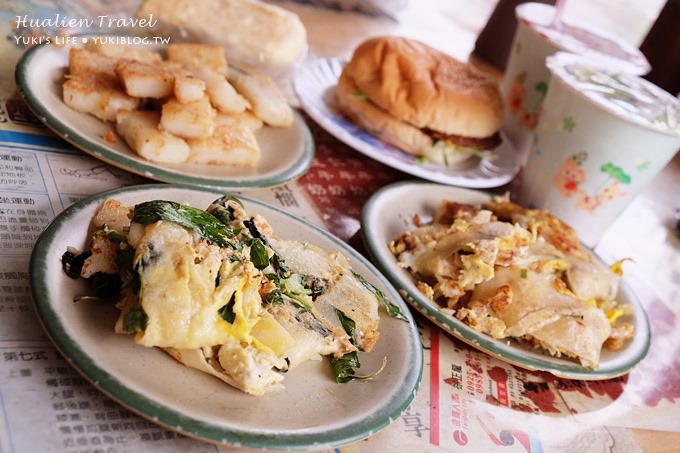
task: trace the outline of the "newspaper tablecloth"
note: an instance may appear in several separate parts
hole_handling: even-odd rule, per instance
[[[86,196],[119,186],[144,183],[144,179],[87,157],[49,134],[20,100],[14,88],[12,71],[24,47],[12,42],[11,20],[18,14],[29,13],[33,4],[9,4],[13,7],[0,13],[7,35],[0,46],[5,71],[0,74],[0,376],[0,452],[125,452],[129,451],[198,452],[236,450],[188,439],[136,416],[98,392],[65,363],[45,337],[32,309],[27,267],[33,244],[46,225],[65,207]],[[654,335],[649,356],[628,375],[602,382],[586,382],[557,379],[547,374],[524,371],[487,356],[450,337],[424,319],[417,317],[425,355],[425,369],[420,391],[411,406],[386,429],[361,442],[335,449],[346,452],[399,451],[489,451],[509,452],[640,451],[628,428],[643,428],[680,432],[680,340],[680,308],[658,298],[632,269],[626,277],[648,311]],[[367,159],[338,142],[309,120],[317,146],[315,161],[307,174],[293,182],[271,189],[246,192],[250,195],[286,209],[325,227],[361,250],[358,215],[365,199],[377,188],[407,176]],[[658,208],[651,199],[639,197],[623,217],[644,214]],[[617,244],[607,243],[598,251],[606,257],[618,256]],[[84,9],[80,15],[92,14],[93,10]],[[94,9],[99,3],[87,4]]]

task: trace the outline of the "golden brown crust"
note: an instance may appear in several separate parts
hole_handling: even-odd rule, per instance
[[[496,83],[478,70],[418,41],[397,37],[378,37],[366,41],[356,49],[352,58],[344,70],[360,91],[364,93],[378,106],[397,118],[419,128],[428,128],[445,133],[473,137],[486,137],[496,132],[501,126],[503,103]]]
[[[340,111],[355,123],[381,140],[413,155],[425,157],[429,160],[449,166],[456,165],[472,157],[469,153],[459,152],[454,148],[444,149],[436,148],[433,138],[420,129],[394,117],[361,95],[360,91],[349,78],[344,71],[340,76],[336,90],[336,98]]]
[[[432,148],[432,139],[419,129],[396,118],[378,107],[369,100],[356,96],[360,91],[348,77],[344,71],[340,76],[336,90],[336,100],[341,111],[355,123],[380,139],[409,153],[420,156],[425,154],[427,148]]]

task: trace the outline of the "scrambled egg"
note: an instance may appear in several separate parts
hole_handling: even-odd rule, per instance
[[[602,346],[618,350],[634,333],[633,326],[620,318],[629,313],[629,307],[618,305],[615,300],[620,272],[620,263],[611,269],[596,261],[581,245],[572,229],[545,211],[524,209],[502,198],[496,198],[482,207],[446,201],[438,208],[431,223],[418,225],[414,230],[402,233],[390,243],[390,248],[402,267],[410,271],[416,279],[419,290],[442,306],[453,310],[456,317],[478,330],[498,339],[511,338],[526,341],[555,355],[576,358],[584,367],[597,368]]]

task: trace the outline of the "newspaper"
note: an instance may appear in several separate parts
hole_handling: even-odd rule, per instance
[[[29,286],[28,264],[35,241],[52,219],[68,206],[84,197],[117,187],[150,182],[146,179],[96,161],[50,134],[32,114],[17,94],[13,81],[13,67],[24,48],[6,39],[0,53],[6,63],[0,76],[0,315],[0,452],[230,452],[238,449],[191,440],[131,413],[98,391],[66,363],[47,339],[33,311]],[[415,401],[388,427],[365,440],[335,449],[340,452],[404,451],[575,452],[595,451],[638,452],[639,448],[628,428],[642,428],[680,432],[680,345],[679,336],[680,309],[661,300],[633,274],[626,277],[649,314],[654,335],[649,356],[627,376],[600,382],[574,381],[522,370],[475,350],[447,335],[422,317],[416,317],[425,355],[424,377]],[[335,140],[308,119],[317,147],[315,160],[307,175],[276,188],[242,192],[323,226],[361,251],[359,216],[365,200],[378,188],[407,176],[367,159]],[[10,35],[13,15],[30,12],[29,3],[9,3],[14,7],[1,12],[5,34]],[[109,2],[73,2],[68,6],[85,14]],[[615,253],[602,249],[604,255],[613,259]]]

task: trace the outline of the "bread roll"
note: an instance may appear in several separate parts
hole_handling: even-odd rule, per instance
[[[306,30],[297,15],[282,8],[255,0],[145,0],[137,11],[138,17],[148,17],[150,13],[157,22],[157,32],[171,35],[175,40],[192,41],[221,45],[225,50],[227,61],[246,68],[280,68],[291,64],[300,56],[306,45]]]
[[[336,99],[341,111],[355,123],[378,138],[414,155],[425,155],[427,150],[432,147],[432,139],[419,129],[394,117],[368,100],[359,95],[360,91],[344,72],[340,76],[336,90]]]
[[[420,42],[400,37],[380,37],[368,40],[358,47],[344,70],[352,81],[375,104],[397,118],[419,128],[428,128],[441,133],[480,138],[495,134],[501,125],[503,104],[496,83],[474,68]]]

